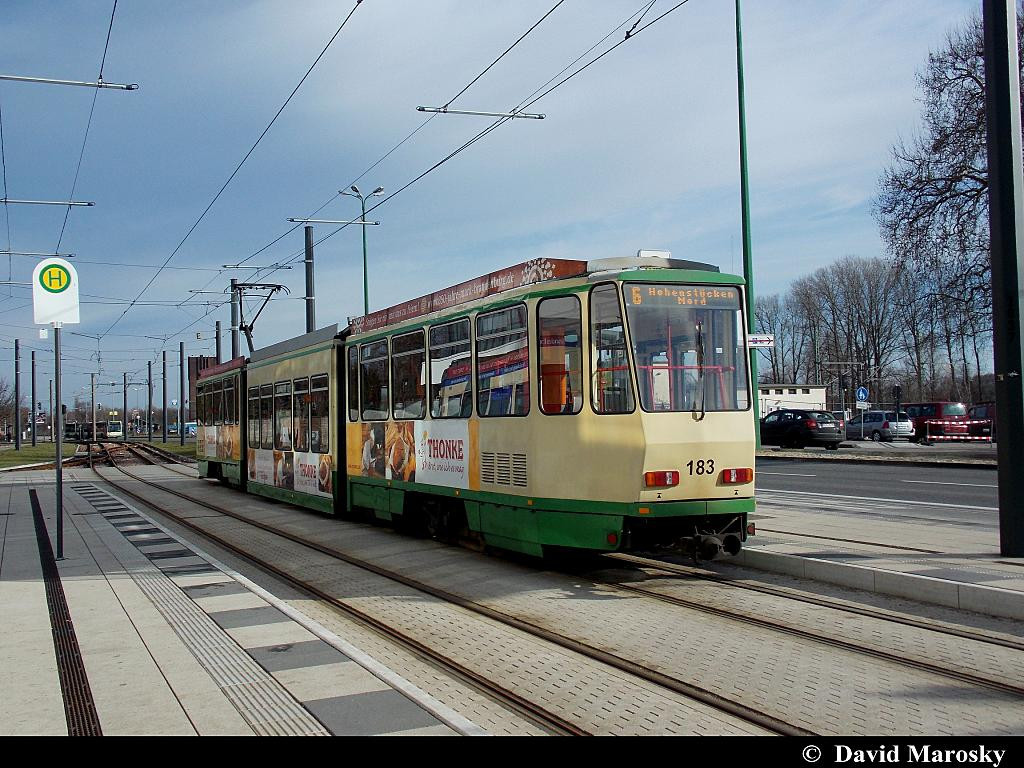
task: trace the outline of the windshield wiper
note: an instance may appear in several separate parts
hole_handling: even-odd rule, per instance
[[[701,396],[701,402],[700,415],[697,420],[703,420],[706,414],[706,389],[704,371],[705,352],[704,348],[703,321],[697,321],[696,326],[697,359],[698,375],[698,379]]]

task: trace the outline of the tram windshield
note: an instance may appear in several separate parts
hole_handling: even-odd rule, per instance
[[[652,284],[624,284],[625,303],[642,408],[647,412],[682,411],[706,412],[746,410],[750,405],[740,292],[735,286]]]

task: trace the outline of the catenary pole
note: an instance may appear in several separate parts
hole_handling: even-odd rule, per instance
[[[153,433],[153,426],[152,422],[153,408],[153,404],[152,400],[153,396],[152,375],[152,360],[147,361],[147,390],[148,394],[147,399],[147,440],[152,443]]]
[[[167,403],[168,386],[167,375],[167,353],[165,349],[162,352],[162,412],[161,437],[163,443],[167,443],[168,420]]]
[[[179,358],[180,362],[179,371],[179,390],[178,413],[178,424],[180,445],[184,446],[185,442],[185,424],[186,420],[184,415],[185,411],[186,395],[186,373],[187,359],[185,355],[185,345],[183,341],[179,343]]]
[[[1021,292],[1024,288],[1024,210],[1024,173],[1022,169],[1020,101],[1015,0],[983,0],[983,10],[989,198],[995,385],[998,417],[1000,422],[997,446],[1000,535],[1000,552],[1003,557],[1024,557],[1024,484],[1019,481],[1020,468],[1024,462],[1024,346],[1024,325],[1020,304]]]
[[[91,389],[91,424],[92,430],[90,438],[93,442],[98,440],[96,413],[96,373],[90,373]]]
[[[235,359],[239,356],[240,344],[239,330],[240,314],[240,298],[237,286],[237,279],[232,278],[230,282],[231,294],[231,359]]]
[[[304,227],[305,241],[305,269],[306,291],[305,297],[306,305],[306,334],[315,330],[315,304],[314,271],[313,230],[312,226],[308,225]]]
[[[216,327],[216,361],[218,365],[222,362],[222,336],[221,321],[217,320],[215,325]]]
[[[34,448],[37,444],[37,429],[36,424],[37,418],[36,399],[37,395],[36,388],[36,354],[34,350],[31,353],[31,392],[30,413],[31,435],[31,443]]]
[[[20,397],[21,393],[20,388],[20,340],[15,339],[14,345],[15,369],[15,401],[14,405],[15,415],[15,450],[21,450],[21,402]]]
[[[745,116],[745,99],[740,0],[736,0],[735,4],[738,110],[739,132],[743,266],[745,285],[747,323],[747,333],[755,333],[754,298],[754,284],[750,224],[750,215]],[[750,395],[754,424],[755,446],[760,449],[759,409],[758,394],[757,349],[749,349],[748,353],[751,383]]]

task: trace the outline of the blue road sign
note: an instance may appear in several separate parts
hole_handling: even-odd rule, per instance
[[[856,397],[857,401],[864,402],[868,400],[869,393],[866,387],[860,386],[856,391]]]

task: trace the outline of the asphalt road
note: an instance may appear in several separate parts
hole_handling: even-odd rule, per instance
[[[850,514],[875,514],[889,518],[900,517],[909,519],[988,526],[998,525],[996,475],[995,469],[899,466],[804,460],[759,459],[755,481],[758,494],[775,502],[790,500],[801,505],[812,503],[840,512],[846,507]]]

